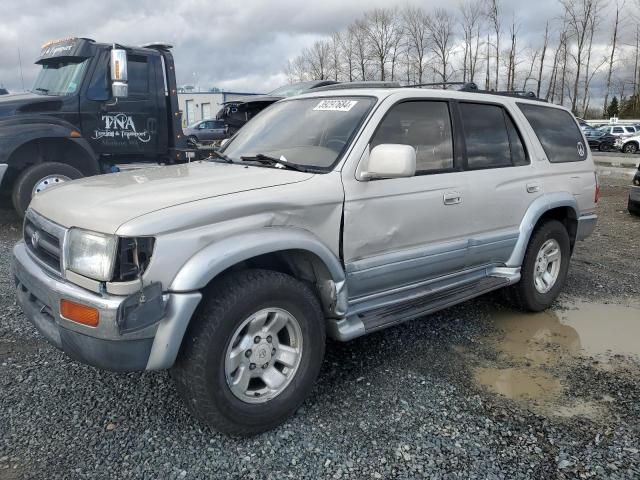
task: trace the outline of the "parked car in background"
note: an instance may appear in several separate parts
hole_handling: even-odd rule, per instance
[[[195,144],[225,139],[228,135],[228,129],[223,120],[209,119],[205,119],[189,126],[183,131],[191,143]]]
[[[640,216],[640,166],[636,172],[630,190],[628,202],[628,212],[634,215]]]
[[[632,135],[636,133],[636,129],[632,126],[612,125],[607,125],[600,128],[603,132],[608,133],[616,137],[628,135]]]
[[[217,119],[222,120],[227,124],[230,136],[234,134],[245,124],[258,113],[279,100],[313,90],[323,86],[335,84],[340,82],[328,80],[314,80],[294,83],[280,87],[272,91],[265,95],[255,96],[245,100],[227,102],[216,116]]]
[[[640,148],[640,134],[633,134],[635,135],[624,136],[620,136],[616,138],[615,147],[624,153],[632,154],[637,153]]]
[[[596,129],[591,127],[587,125],[586,127],[582,127],[582,129],[588,142],[589,146],[592,150],[597,150],[605,152],[613,149],[617,138],[612,135],[601,130]]]
[[[0,95],[7,95],[9,94],[8,90],[4,88],[0,88]]]

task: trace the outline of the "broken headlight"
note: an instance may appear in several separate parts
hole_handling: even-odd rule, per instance
[[[138,279],[146,269],[151,259],[154,245],[154,237],[119,237],[117,259],[113,275],[113,281],[120,282],[132,281]]]

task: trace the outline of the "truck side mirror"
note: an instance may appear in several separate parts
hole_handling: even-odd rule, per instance
[[[116,99],[123,98],[127,98],[128,94],[128,78],[127,57],[126,50],[113,48],[111,51],[110,67],[111,75],[112,96]]]

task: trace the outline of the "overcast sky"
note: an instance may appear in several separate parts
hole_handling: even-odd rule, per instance
[[[71,36],[89,37],[102,42],[115,42],[137,45],[161,40],[173,44],[179,84],[195,84],[205,89],[215,86],[230,91],[265,92],[287,82],[282,72],[287,59],[295,57],[304,47],[359,18],[365,10],[380,6],[404,5],[407,1],[377,0],[324,0],[320,1],[272,0],[209,1],[203,0],[140,0],[68,1],[32,0],[12,1],[4,0],[0,19],[0,84],[12,91],[23,90],[17,53],[21,53],[25,88],[30,88],[37,70],[33,64],[44,41]],[[558,0],[503,0],[505,15],[505,33],[512,11],[516,11],[521,26],[519,37],[541,42],[545,20],[560,15]],[[456,0],[424,0],[416,3],[428,9],[440,6],[457,8]]]

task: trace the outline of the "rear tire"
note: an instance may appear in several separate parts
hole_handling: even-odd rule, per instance
[[[249,436],[274,428],[292,415],[310,393],[321,368],[325,345],[325,328],[323,315],[318,299],[309,287],[290,276],[278,272],[263,270],[247,270],[230,274],[215,284],[194,317],[185,336],[179,357],[171,372],[178,392],[194,416],[215,429],[231,435]],[[278,312],[273,317],[265,316],[267,322],[256,327],[253,323],[265,310],[289,313],[295,322],[291,338],[300,336],[298,356],[289,370],[278,359],[286,342],[290,343],[288,326],[272,339],[267,327],[281,318]],[[279,380],[289,373],[291,377],[269,392],[261,393],[277,382],[261,382],[267,371],[277,368],[283,376],[273,373]],[[234,383],[244,374],[251,376],[251,382],[240,388]],[[229,368],[233,358],[238,362]],[[233,355],[238,350],[242,355]]]
[[[611,151],[613,146],[610,144],[605,142],[599,145],[598,150],[601,152],[607,152]]]
[[[631,142],[626,144],[625,144],[621,150],[625,153],[634,154],[638,151],[638,147],[635,143]]]
[[[548,220],[537,227],[532,234],[524,258],[521,270],[521,281],[507,289],[508,298],[514,306],[526,311],[539,312],[549,307],[557,297],[565,284],[571,254],[569,235],[564,225],[556,220]],[[559,256],[557,269],[551,263],[547,264],[546,258],[551,259],[556,249]],[[543,276],[547,273],[548,285],[544,284]],[[542,255],[545,250],[548,250],[548,256]]]
[[[34,194],[34,190],[38,186],[42,186],[37,190],[44,190],[50,186],[61,183],[65,181],[81,178],[84,176],[79,170],[67,164],[56,162],[46,162],[30,166],[20,173],[13,186],[12,199],[14,207],[18,214],[22,217],[26,211]]]

